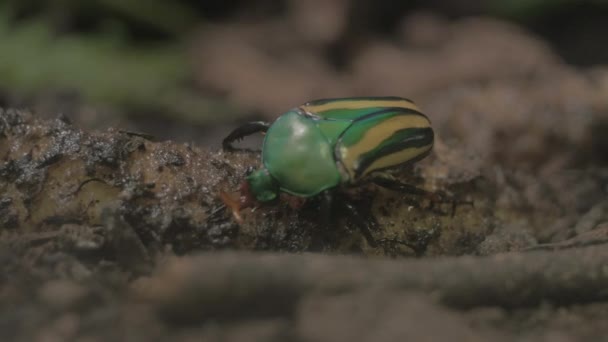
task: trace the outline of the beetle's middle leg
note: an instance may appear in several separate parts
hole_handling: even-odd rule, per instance
[[[247,123],[233,130],[222,142],[222,146],[224,150],[232,150],[236,149],[231,145],[234,141],[259,132],[266,132],[269,128],[271,124],[267,122],[261,121],[256,121]]]
[[[333,212],[334,206],[334,193],[330,190],[326,190],[319,195],[319,201],[318,205],[319,213],[317,220],[320,229],[314,231],[310,247],[310,251],[322,251],[327,232],[330,232],[334,222],[335,217]]]
[[[348,214],[350,219],[357,227],[361,232],[367,241],[370,246],[374,248],[378,247],[378,244],[372,234],[372,230],[374,230],[378,225],[378,224],[371,212],[364,215],[360,214],[358,208],[353,205],[350,201],[338,201],[342,207]]]
[[[430,201],[430,205],[429,209],[433,209],[434,205],[440,203],[451,203],[451,215],[454,216],[456,211],[457,204],[474,204],[471,202],[460,201],[456,198],[448,195],[442,192],[433,192],[419,188],[410,184],[404,183],[392,177],[381,175],[372,179],[372,181],[376,184],[387,189],[413,195],[419,196],[426,198]]]

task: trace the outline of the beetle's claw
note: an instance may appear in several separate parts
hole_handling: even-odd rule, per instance
[[[242,224],[243,222],[242,216],[240,214],[241,205],[239,201],[234,199],[225,192],[221,190],[220,195],[220,197],[222,201],[227,207],[231,209],[233,216],[237,222],[237,223]]]

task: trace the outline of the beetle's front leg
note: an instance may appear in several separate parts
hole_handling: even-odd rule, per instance
[[[310,249],[312,251],[317,251],[319,252],[323,250],[323,247],[326,233],[331,231],[334,221],[335,217],[333,212],[334,206],[333,199],[334,195],[332,191],[326,190],[320,194],[319,199],[318,207],[319,211],[318,219],[319,229],[313,234]]]
[[[384,175],[374,177],[372,181],[376,184],[387,189],[413,195],[420,196],[429,200],[430,202],[430,209],[432,210],[437,203],[451,203],[451,216],[455,215],[457,204],[468,204],[473,205],[472,202],[459,201],[457,198],[448,195],[441,191],[433,192],[419,188],[410,184],[404,183],[392,177]]]
[[[222,142],[222,146],[224,150],[232,150],[236,149],[231,145],[234,141],[259,132],[266,132],[269,128],[271,124],[267,122],[261,121],[256,121],[247,123],[237,128],[230,133]]]
[[[332,222],[332,211],[334,195],[331,191],[325,190],[321,195],[320,212],[320,216],[321,222],[323,227],[329,227]]]

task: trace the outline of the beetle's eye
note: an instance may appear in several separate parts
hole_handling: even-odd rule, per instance
[[[255,170],[253,166],[249,166],[249,168],[248,166],[245,172],[245,176],[248,176]]]

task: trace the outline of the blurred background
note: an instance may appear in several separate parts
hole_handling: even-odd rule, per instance
[[[82,127],[102,130],[110,126],[150,133],[160,138],[217,146],[223,135],[241,121],[256,119],[272,120],[288,109],[311,99],[338,96],[392,95],[412,98],[424,108],[456,86],[483,84],[498,79],[532,77],[555,64],[592,69],[608,62],[608,0],[495,0],[481,1],[459,0],[394,1],[350,0],[213,0],[203,1],[181,0],[4,0],[0,6],[0,106],[29,108],[41,116],[65,115]]]

